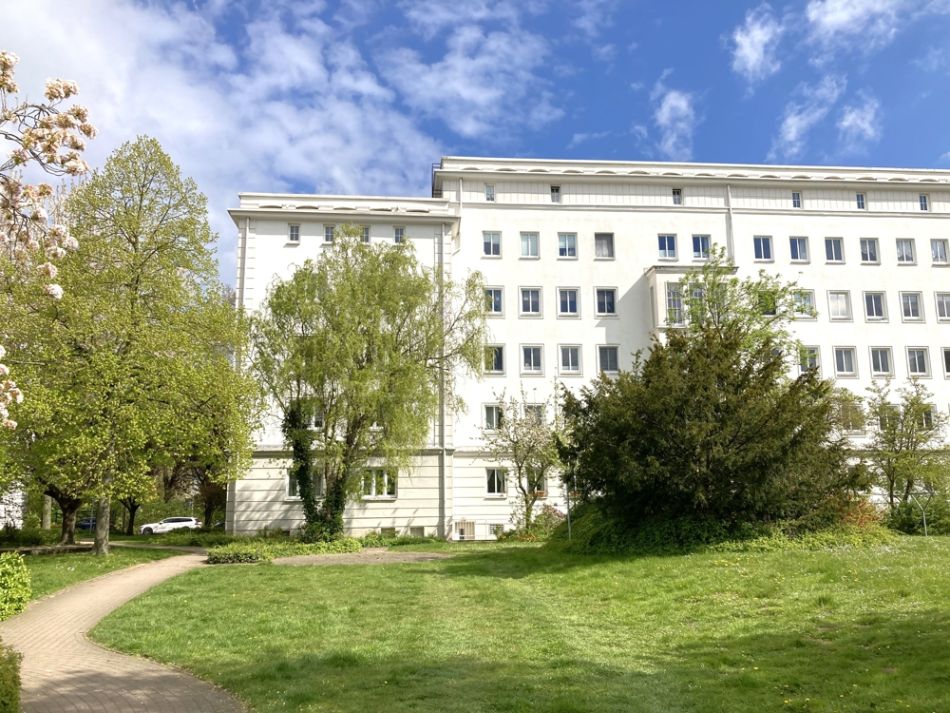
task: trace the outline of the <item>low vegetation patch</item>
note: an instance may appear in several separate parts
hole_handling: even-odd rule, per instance
[[[293,540],[249,539],[211,548],[208,553],[208,563],[213,564],[234,564],[268,562],[275,558],[304,555],[358,552],[364,546],[355,538],[344,537],[333,541],[309,543]]]
[[[21,612],[31,598],[31,578],[23,557],[15,553],[0,554],[0,621]]]
[[[0,531],[0,547],[7,548],[15,548],[57,544],[60,539],[60,532],[52,530],[44,530],[40,528],[16,528],[6,525]]]
[[[0,642],[0,713],[20,713],[20,655]]]
[[[390,536],[383,535],[379,533],[370,533],[358,538],[364,548],[377,547],[404,547],[429,544],[432,543],[445,542],[442,538],[431,536],[410,536],[406,535]]]

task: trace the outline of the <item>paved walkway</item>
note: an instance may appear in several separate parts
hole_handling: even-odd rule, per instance
[[[442,552],[417,552],[392,550],[384,548],[367,548],[358,552],[337,554],[303,555],[275,559],[274,564],[291,566],[316,565],[384,564],[426,562],[454,557],[456,553]]]
[[[140,565],[117,571],[63,590],[53,596],[34,602],[21,614],[0,624],[0,639],[24,654],[22,673],[23,684],[22,705],[24,713],[165,713],[172,711],[186,713],[235,713],[244,710],[238,701],[224,691],[189,675],[148,660],[106,650],[90,642],[85,635],[98,621],[118,607],[168,578],[203,565],[205,558],[195,553]]]

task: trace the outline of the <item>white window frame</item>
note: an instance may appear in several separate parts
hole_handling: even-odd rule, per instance
[[[821,373],[821,355],[820,346],[814,345],[802,345],[799,357],[799,373],[803,373],[806,369],[804,363],[805,359],[813,353],[815,358],[815,367],[820,377]]]
[[[582,375],[583,366],[582,365],[582,349],[581,345],[575,344],[558,344],[558,374],[564,376],[578,376]],[[577,365],[576,369],[571,369],[565,368],[563,356],[566,349],[571,349],[576,350],[577,356]]]
[[[300,237],[301,225],[298,223],[288,223],[288,235],[287,242],[291,244],[300,244]]]
[[[527,287],[519,287],[519,316],[524,317],[530,317],[535,318],[543,316],[543,289],[539,286],[529,286]],[[526,312],[524,309],[525,303],[524,304],[525,292],[537,292],[537,312],[531,311]]]
[[[485,468],[486,476],[486,497],[496,499],[507,499],[507,469],[498,467]],[[491,488],[494,483],[494,490]]]
[[[807,236],[789,236],[790,259],[792,263],[799,264],[810,263],[810,251],[809,240]],[[798,248],[799,257],[795,257],[796,244]],[[804,247],[804,257],[801,255],[803,254],[802,247]]]
[[[286,469],[285,486],[285,500],[291,500],[298,501],[302,499],[297,489],[298,485],[296,480],[292,474],[292,468]]]
[[[487,431],[495,431],[501,423],[503,416],[503,408],[501,404],[495,403],[483,404],[483,429]],[[489,416],[490,412],[494,415],[491,417]]]
[[[938,239],[931,239],[931,249],[932,265],[945,265],[950,264],[950,246],[947,239],[936,238]],[[937,251],[936,249],[938,245],[942,247],[943,256],[942,259],[936,255]]]
[[[925,313],[922,292],[909,291],[905,292],[900,292],[899,296],[901,307],[902,322],[921,322],[925,321]],[[917,305],[919,313],[918,317],[908,317],[905,310],[905,296],[909,297],[914,296],[917,298]]]
[[[834,372],[836,378],[858,378],[857,350],[854,346],[833,346]],[[839,351],[844,352],[850,352],[851,356],[853,371],[849,372],[839,370],[838,365],[838,355]]]
[[[333,244],[335,241],[335,234],[336,226],[333,224],[324,224],[324,244]]]
[[[685,205],[685,199],[684,192],[682,188],[672,188],[671,192],[672,202],[673,206],[681,206]]]
[[[670,281],[665,283],[664,290],[665,312],[665,325],[672,327],[683,327],[686,323],[686,308],[682,291],[682,283]],[[678,299],[679,303],[678,307],[673,307],[674,295],[678,295]],[[674,312],[679,315],[679,320],[672,320],[671,316]]]
[[[562,202],[561,189],[560,185],[551,185],[550,188],[551,203],[559,204]]]
[[[868,265],[880,265],[880,242],[878,238],[867,237],[860,239],[860,250],[861,264]],[[869,246],[873,245],[875,257],[873,260],[865,259],[864,253],[865,241]]]
[[[520,259],[540,259],[540,233],[536,231],[520,231]],[[529,253],[532,245],[531,239],[533,235],[533,242],[534,254]],[[526,255],[525,249],[527,245],[529,251]],[[528,243],[525,242],[525,238],[528,238]]]
[[[886,346],[871,346],[869,349],[869,358],[870,372],[872,377],[890,377],[894,376],[894,364],[893,351],[892,347]],[[887,371],[878,370],[875,366],[875,352],[886,352],[889,368]]]
[[[943,322],[950,321],[950,292],[935,292],[936,313],[938,321]]]
[[[577,233],[569,232],[558,232],[558,260],[576,260],[578,257]],[[571,248],[567,243],[566,239],[572,239],[573,243],[573,254],[562,255],[562,241],[564,241],[563,249],[569,252]]]
[[[774,254],[772,236],[761,235],[757,235],[753,237],[753,249],[754,261],[759,262],[774,262]],[[766,252],[765,247],[767,247],[768,257],[764,256]],[[761,251],[762,257],[758,256]]]
[[[910,346],[906,348],[906,362],[909,378],[931,378],[931,369],[929,355],[929,348],[925,346]],[[919,352],[923,354],[924,365],[925,369],[923,372],[916,372],[912,370],[911,352]]]
[[[791,200],[792,208],[797,209],[802,209],[804,203],[803,199],[803,195],[801,191],[791,191]]]
[[[711,251],[711,236],[708,234],[692,234],[693,259],[699,261],[705,261],[709,259]]]
[[[793,295],[795,304],[794,311],[794,316],[796,320],[811,320],[817,318],[817,307],[815,291],[810,289],[796,289]],[[802,303],[798,298],[799,295],[810,295],[809,312],[799,311],[799,308]]]
[[[580,288],[576,287],[557,287],[557,303],[558,317],[571,318],[578,318],[580,315]],[[574,292],[574,301],[575,311],[571,312],[562,311],[562,292]]]
[[[895,242],[895,246],[897,253],[897,265],[915,265],[917,262],[917,255],[915,239],[913,238],[897,238]],[[904,260],[903,261],[900,248],[903,242],[910,246],[911,254],[911,260]]]
[[[504,375],[506,362],[505,355],[505,345],[501,344],[486,344],[484,347],[485,362],[484,366],[484,373],[488,375]],[[501,357],[501,369],[494,369],[494,360],[493,358],[491,370],[488,367],[488,354],[489,350],[500,350],[497,352],[493,351],[492,354],[500,353]]]
[[[484,186],[484,193],[486,202],[496,202],[495,185],[486,183]]]
[[[394,244],[401,244],[405,242],[405,226],[394,226]]]
[[[853,320],[853,309],[850,296],[850,291],[846,290],[829,290],[827,294],[828,304],[828,313],[830,321],[843,322]],[[844,295],[847,312],[847,316],[836,316],[833,307],[833,295]]]
[[[941,350],[942,361],[943,365],[944,375],[945,378],[950,379],[950,347],[943,347]]]
[[[482,257],[492,258],[497,259],[502,257],[502,235],[501,231],[492,231],[482,231]],[[489,246],[492,252],[485,252]],[[493,252],[497,245],[497,253]]]
[[[888,322],[888,314],[886,292],[880,291],[864,291],[862,297],[864,305],[865,322]],[[882,313],[880,316],[876,315],[871,315],[868,308],[868,297],[880,296],[881,308]]]
[[[673,261],[677,259],[677,234],[662,233],[658,235],[658,255],[660,260],[669,261]]]
[[[845,264],[844,242],[842,237],[826,237],[825,242],[826,264]],[[833,255],[834,251],[834,246],[838,247],[840,255],[839,257],[829,257],[829,247]]]
[[[619,345],[609,344],[602,344],[596,346],[597,352],[597,365],[598,373],[615,374],[619,373],[620,368],[619,359]],[[612,350],[616,357],[617,365],[616,363],[617,369],[613,370],[605,369],[603,367],[603,354],[608,353],[601,350]]]
[[[363,243],[369,243],[371,239],[370,234],[370,225],[361,225],[360,227],[361,235],[361,239]]]
[[[398,478],[393,478],[389,469],[378,467],[370,467],[364,469],[361,481],[361,500],[367,501],[395,501],[398,496]],[[377,478],[381,473],[383,480],[383,493],[377,493]],[[370,492],[366,491],[367,480],[371,484]]]
[[[595,288],[594,302],[595,308],[595,314],[599,317],[612,317],[617,316],[618,300],[618,291],[616,287],[605,287],[601,286]],[[600,299],[599,299],[601,291],[605,292],[609,292],[613,294],[613,311],[611,312],[601,311]]]
[[[918,196],[918,205],[920,210],[926,212],[930,212],[930,197],[929,193],[920,193]]]
[[[596,260],[614,260],[616,256],[615,233],[594,233],[594,241],[595,245],[594,258]],[[609,245],[609,255],[601,255],[597,254],[598,236],[609,240],[603,244]]]
[[[520,364],[520,373],[525,376],[543,376],[544,372],[544,357],[542,344],[520,344],[521,357]],[[538,358],[538,364],[537,368],[529,368],[527,367],[525,358],[529,349],[532,350],[537,350]]]
[[[857,192],[855,195],[856,205],[856,209],[862,211],[867,210],[867,203],[866,194],[862,192]]]
[[[486,306],[486,315],[490,317],[499,317],[504,315],[504,308],[505,304],[504,295],[504,287],[500,286],[485,286]],[[488,291],[497,292],[499,296],[500,307],[497,311],[493,309],[488,309]],[[493,308],[494,304],[494,300],[492,300],[491,305]]]

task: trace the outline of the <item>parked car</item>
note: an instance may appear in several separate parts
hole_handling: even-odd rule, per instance
[[[75,527],[77,530],[92,531],[96,529],[96,517],[86,517],[77,521]]]
[[[165,533],[180,529],[199,529],[202,523],[194,517],[169,517],[158,522],[145,524],[140,527],[140,533],[144,535],[159,534]]]

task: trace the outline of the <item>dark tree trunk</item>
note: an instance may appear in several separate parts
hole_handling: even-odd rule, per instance
[[[98,500],[96,510],[96,525],[94,549],[94,553],[98,556],[109,555],[109,533],[111,521],[111,500],[107,497],[103,497]]]
[[[226,505],[227,492],[224,485],[218,482],[214,481],[207,472],[202,473],[198,480],[198,493],[202,503],[204,520],[203,521],[203,526],[210,529],[216,510],[223,509]]]
[[[80,499],[68,496],[54,486],[50,486],[44,492],[56,502],[62,513],[62,520],[61,539],[60,544],[67,545],[76,544],[75,534],[76,516],[82,504]]]
[[[126,535],[134,535],[134,523],[137,511],[142,505],[135,498],[130,496],[119,501],[127,511],[127,520],[125,530]]]
[[[303,402],[298,399],[291,404],[284,416],[283,429],[285,437],[291,447],[292,454],[291,477],[296,481],[298,490],[304,509],[304,515],[307,526],[312,526],[318,523],[319,517],[313,480],[313,454],[312,449],[314,437],[309,427],[307,413]]]
[[[342,536],[344,532],[343,516],[346,503],[346,481],[344,476],[333,478],[327,478],[326,491],[322,506],[320,509],[318,521],[322,536],[328,539],[332,539]]]

